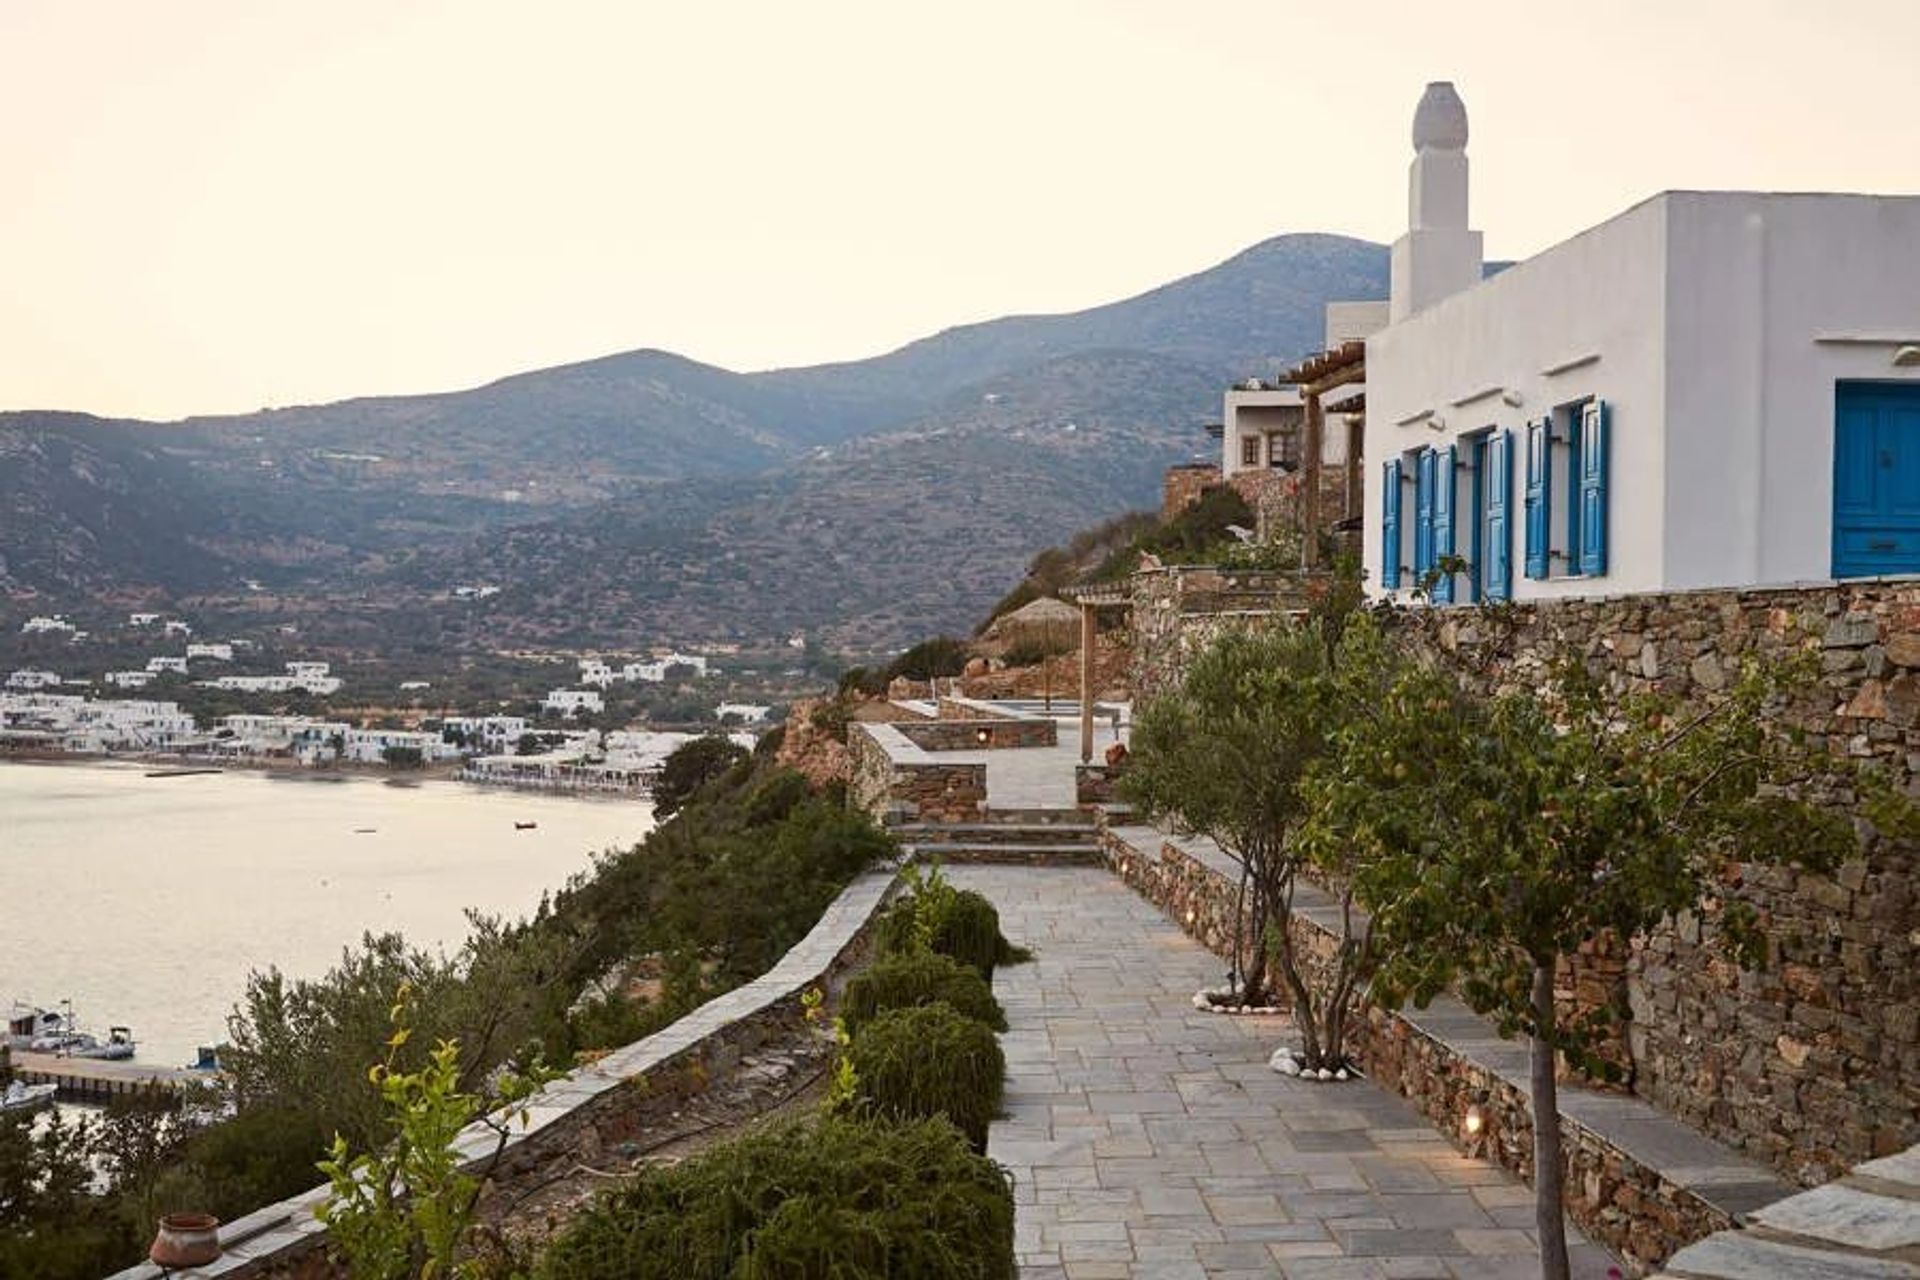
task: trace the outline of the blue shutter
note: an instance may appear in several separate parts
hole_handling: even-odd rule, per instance
[[[1432,511],[1432,539],[1435,567],[1455,554],[1456,540],[1454,518],[1455,477],[1457,460],[1457,446],[1450,445],[1443,450],[1433,451],[1435,471]],[[1431,598],[1434,603],[1451,603],[1454,598],[1454,581],[1452,572],[1444,570],[1433,586]]]
[[[1581,414],[1578,488],[1580,517],[1580,544],[1577,550],[1580,573],[1590,575],[1601,575],[1607,573],[1607,497],[1609,414],[1605,401],[1594,400],[1586,405]]]
[[[1551,462],[1551,418],[1545,418],[1527,425],[1526,470],[1524,498],[1525,530],[1526,540],[1524,570],[1527,577],[1542,580],[1549,576],[1550,554]]]
[[[1485,469],[1482,476],[1485,523],[1483,549],[1482,590],[1487,601],[1511,599],[1511,538],[1510,515],[1511,481],[1513,469],[1513,434],[1511,430],[1502,430],[1488,439],[1484,448]]]
[[[1415,546],[1413,567],[1417,585],[1434,566],[1433,513],[1435,482],[1435,451],[1430,447],[1418,453],[1415,463],[1416,473],[1415,496]]]
[[[1382,508],[1382,551],[1380,584],[1384,590],[1397,590],[1400,584],[1401,512],[1401,465],[1398,458],[1384,462],[1381,496]]]

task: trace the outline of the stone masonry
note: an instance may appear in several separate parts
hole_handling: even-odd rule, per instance
[[[1865,854],[1828,877],[1781,869],[1746,868],[1726,889],[1751,901],[1766,922],[1773,954],[1763,972],[1742,972],[1715,948],[1711,903],[1613,958],[1631,1013],[1627,1041],[1634,1092],[1803,1183],[1821,1182],[1862,1161],[1920,1142],[1920,926],[1914,849],[1862,826]],[[1747,659],[1805,656],[1819,671],[1809,691],[1771,714],[1827,750],[1885,769],[1912,793],[1920,784],[1920,581],[1890,580],[1788,588],[1658,594],[1499,606],[1389,610],[1390,621],[1482,688],[1533,687],[1558,652],[1571,652],[1614,686],[1703,699],[1728,687]],[[1135,578],[1136,685],[1144,694],[1170,686],[1193,653],[1222,628],[1285,611],[1301,592],[1278,590],[1264,612],[1243,594],[1236,609],[1185,608],[1191,586],[1164,572]],[[1610,984],[1602,966],[1584,980],[1597,999]]]

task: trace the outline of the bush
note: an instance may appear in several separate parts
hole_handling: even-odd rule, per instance
[[[1008,667],[1027,667],[1039,665],[1052,658],[1076,651],[1077,645],[1057,637],[1034,637],[1030,636],[1012,642],[1003,657]]]
[[[882,1117],[908,1122],[942,1115],[959,1127],[977,1151],[985,1151],[990,1124],[1000,1110],[1005,1078],[1005,1057],[990,1027],[942,1003],[884,1012],[854,1035],[846,1051],[856,1082],[856,1105]]]
[[[721,735],[712,734],[684,743],[673,751],[663,763],[652,793],[656,816],[661,819],[671,816],[702,786],[724,775],[734,766],[749,757],[747,750]]]
[[[785,1125],[718,1146],[673,1167],[647,1170],[629,1185],[600,1199],[572,1222],[542,1255],[534,1274],[541,1280],[762,1280],[832,1275],[837,1280],[886,1280],[891,1276],[929,1280],[1014,1280],[1012,1193],[1005,1170],[970,1150],[954,1126],[936,1119],[902,1126],[848,1115]]]
[[[927,680],[937,677],[957,676],[963,671],[968,657],[966,647],[960,640],[947,636],[939,636],[918,643],[899,656],[886,669],[884,674],[887,681],[900,677],[916,680]]]
[[[971,967],[989,983],[998,964],[1015,962],[1026,957],[1000,934],[998,912],[986,898],[970,890],[950,890],[940,881],[944,894],[915,893],[898,899],[878,921],[876,940],[882,955],[906,953],[923,943],[934,952]]]
[[[1005,1015],[978,971],[944,955],[921,950],[887,955],[848,983],[840,1011],[847,1031],[857,1039],[863,1026],[885,1012],[940,1003],[995,1031],[1007,1030]]]

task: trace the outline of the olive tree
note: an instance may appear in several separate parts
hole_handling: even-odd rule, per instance
[[[1293,925],[1296,896],[1310,853],[1296,837],[1309,812],[1303,783],[1325,760],[1337,725],[1371,699],[1370,687],[1386,679],[1394,659],[1373,627],[1333,611],[1281,626],[1224,633],[1195,660],[1179,688],[1145,706],[1134,725],[1127,771],[1119,782],[1121,794],[1150,817],[1167,819],[1212,839],[1240,869],[1233,938],[1234,965],[1246,964],[1237,994],[1242,1004],[1263,1004],[1274,981],[1268,973],[1269,958],[1294,1011],[1307,1066],[1337,1068],[1345,1064],[1344,1033],[1352,995],[1373,960],[1374,941],[1366,919],[1352,910],[1352,866],[1343,851],[1328,847],[1312,863],[1340,907],[1340,928],[1317,984],[1306,975]]]
[[[1554,1001],[1555,966],[1591,939],[1641,937],[1677,911],[1705,910],[1718,940],[1746,965],[1763,959],[1764,941],[1752,906],[1721,891],[1737,863],[1789,861],[1824,869],[1856,847],[1848,814],[1812,801],[1838,780],[1832,765],[1762,715],[1799,678],[1790,668],[1750,666],[1725,696],[1704,707],[1683,708],[1666,699],[1612,693],[1567,662],[1544,689],[1477,699],[1442,670],[1403,666],[1367,714],[1350,717],[1335,730],[1326,763],[1306,785],[1307,845],[1351,849],[1357,892],[1383,945],[1370,994],[1383,1005],[1424,1004],[1449,987],[1508,1035],[1530,1039],[1536,1209],[1544,1278],[1562,1280],[1569,1275],[1562,1207],[1563,1164],[1557,1100],[1556,1053],[1591,1072],[1610,1073],[1593,1049],[1612,1011],[1565,1017]]]

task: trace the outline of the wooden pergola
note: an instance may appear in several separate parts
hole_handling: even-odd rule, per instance
[[[1097,632],[1097,613],[1100,608],[1130,607],[1132,602],[1131,588],[1120,584],[1100,584],[1068,589],[1060,593],[1080,609],[1080,678],[1079,707],[1081,763],[1091,763],[1093,749],[1094,655]]]
[[[1303,537],[1303,568],[1319,568],[1319,533],[1321,526],[1321,480],[1324,445],[1324,396],[1338,388],[1365,381],[1365,342],[1351,340],[1334,349],[1312,356],[1281,376],[1280,381],[1298,386],[1305,410],[1305,438],[1303,446],[1304,488],[1301,518]],[[1350,438],[1347,453],[1347,487],[1349,509],[1359,488],[1360,450]],[[1352,396],[1340,404],[1341,410],[1351,412]]]

